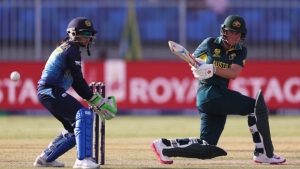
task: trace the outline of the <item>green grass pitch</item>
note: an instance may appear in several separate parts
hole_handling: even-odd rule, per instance
[[[257,164],[252,161],[254,144],[252,142],[252,138],[247,125],[247,116],[229,116],[225,128],[218,145],[226,150],[229,155],[208,160],[191,159],[183,158],[173,158],[175,164],[169,165],[165,165],[158,163],[155,156],[150,147],[151,141],[162,137],[173,138],[199,137],[199,126],[200,120],[198,116],[118,116],[114,119],[106,122],[106,158],[105,165],[100,167],[103,169],[124,168],[136,169],[139,168],[181,168],[193,169],[228,168],[232,169],[247,168],[281,168],[300,168],[300,116],[270,116],[270,123],[272,139],[275,149],[275,153],[288,159],[285,164],[281,165]],[[37,155],[41,153],[46,147],[62,130],[62,125],[51,116],[47,117],[2,116],[0,119],[0,168],[29,169],[34,168],[33,163]],[[65,163],[66,168],[72,168],[76,158],[76,150],[74,148],[59,158],[58,160]]]

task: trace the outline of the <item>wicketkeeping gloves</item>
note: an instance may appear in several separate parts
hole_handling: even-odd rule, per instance
[[[115,116],[117,112],[117,108],[116,101],[114,96],[110,96],[106,98],[104,98],[97,92],[95,92],[93,97],[89,100],[86,100],[86,101],[92,108],[95,112],[96,113],[99,115],[102,120],[109,120],[115,117]]]
[[[191,67],[191,69],[193,73],[195,78],[197,78],[201,80],[203,79],[207,79],[211,77],[212,77],[216,70],[216,68],[212,65],[214,64],[203,64],[197,68],[193,67]]]

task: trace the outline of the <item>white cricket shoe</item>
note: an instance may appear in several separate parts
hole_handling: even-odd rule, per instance
[[[73,167],[73,168],[86,169],[99,169],[100,167],[100,165],[94,162],[94,161],[91,157],[87,157],[82,160],[76,159],[76,161]]]
[[[34,163],[32,164],[36,167],[63,167],[65,166],[64,163],[61,163],[55,160],[51,162],[46,162],[46,159],[39,155],[36,159]]]
[[[166,147],[167,147],[162,141],[161,139],[157,140],[156,140],[151,143],[152,150],[154,151],[159,162],[163,164],[171,164],[174,162],[166,156],[163,155],[162,150]]]
[[[268,158],[265,154],[259,153],[259,155],[258,156],[254,156],[253,159],[254,162],[257,163],[262,163],[277,164],[281,164],[286,162],[286,159],[282,157],[280,157],[274,154],[272,158]]]

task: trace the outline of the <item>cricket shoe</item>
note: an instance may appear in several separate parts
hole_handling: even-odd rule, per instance
[[[100,165],[94,162],[94,161],[91,157],[87,157],[82,160],[76,159],[76,161],[73,167],[73,168],[82,169],[100,169]]]
[[[151,143],[151,147],[153,151],[154,151],[159,162],[163,164],[173,164],[173,161],[166,156],[163,155],[162,150],[166,147],[167,147],[162,141],[161,139],[157,140],[156,140]]]
[[[36,167],[63,167],[65,166],[64,163],[61,163],[55,160],[51,162],[47,162],[46,159],[39,155],[36,159],[34,163],[32,164]]]
[[[253,158],[253,161],[256,163],[262,163],[277,164],[281,164],[286,162],[286,159],[282,157],[280,157],[274,154],[272,158],[268,158],[265,154],[259,153],[257,157],[256,154]]]

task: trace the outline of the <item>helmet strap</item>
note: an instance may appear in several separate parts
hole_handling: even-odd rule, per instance
[[[222,43],[223,45],[226,49],[227,50],[231,48],[233,46],[231,46],[224,40],[222,40]]]
[[[87,48],[87,51],[89,57],[90,55],[89,45],[89,43],[86,48]]]

